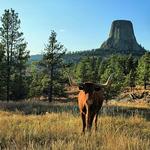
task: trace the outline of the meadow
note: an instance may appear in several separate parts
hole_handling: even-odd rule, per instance
[[[91,134],[85,132],[85,135],[81,134],[82,125],[80,116],[77,105],[77,102],[54,102],[50,104],[47,102],[6,102],[0,102],[0,149],[13,150],[65,150],[84,150],[82,149],[91,150],[150,150],[150,108],[148,104],[144,104],[143,107],[139,107],[133,103],[124,104],[120,103],[116,103],[104,104],[103,108],[101,111],[98,122],[98,131],[96,132],[92,130]]]

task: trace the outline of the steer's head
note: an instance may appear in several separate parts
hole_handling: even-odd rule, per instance
[[[89,93],[90,94],[94,92],[94,91],[98,91],[101,90],[101,86],[97,84],[95,84],[91,82],[86,82],[84,83],[80,83],[79,86],[79,90],[82,90],[86,93],[84,94]]]
[[[86,82],[88,83],[81,83],[79,86],[79,90],[83,90],[85,92],[86,96],[86,102],[87,106],[89,106],[93,104],[93,100],[92,96],[95,89],[95,87],[93,83]]]
[[[101,86],[93,83],[91,82],[88,82],[84,83],[80,83],[79,86],[79,90],[82,90],[86,93],[84,94],[88,94],[87,95],[86,103],[89,105],[93,104],[93,99],[94,101],[93,96],[93,92],[96,91],[100,91],[101,90]]]

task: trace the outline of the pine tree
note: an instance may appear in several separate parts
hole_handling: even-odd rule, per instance
[[[0,100],[7,98],[5,97],[6,95],[5,94],[6,90],[5,85],[5,63],[4,50],[3,46],[0,42]]]
[[[29,90],[28,97],[32,98],[35,97],[40,97],[43,93],[43,91],[45,95],[45,89],[47,93],[46,87],[47,89],[48,85],[48,81],[49,83],[48,75],[44,72],[40,70],[42,69],[39,69],[39,62],[32,62],[29,68],[30,76],[30,81]]]
[[[77,74],[78,81],[81,82],[85,82],[92,81],[93,77],[92,79],[93,75],[92,64],[94,62],[92,62],[90,57],[84,57],[79,63],[77,66],[76,70]]]
[[[109,97],[115,96],[120,93],[121,90],[123,89],[124,85],[125,76],[123,72],[123,68],[120,62],[121,62],[122,57],[121,57],[117,55],[113,55],[109,58],[108,59],[106,63],[105,61],[105,68],[104,72],[101,76],[101,83],[105,82],[110,75],[110,74],[114,73],[113,80],[113,84],[112,82],[111,88],[108,88],[104,91],[106,92],[105,95],[106,99],[111,98]]]
[[[127,58],[126,64],[127,76],[128,82],[127,80],[129,87],[130,85],[131,91],[135,92],[134,91],[134,89],[136,85],[135,81],[136,79],[136,72],[137,64],[137,60],[135,58],[134,59],[132,55],[128,55],[130,56]]]
[[[3,46],[5,54],[6,66],[5,65],[6,73],[6,98],[8,102],[12,96],[12,89],[14,90],[14,87],[12,88],[13,84],[12,77],[15,73],[19,73],[18,72],[17,66],[18,67],[20,63],[20,57],[17,57],[18,55],[22,55],[21,57],[25,57],[27,56],[23,56],[26,52],[26,43],[24,42],[23,33],[19,31],[20,27],[20,20],[18,17],[18,13],[16,13],[13,9],[12,9],[5,10],[4,13],[1,18],[2,26],[0,29],[0,36],[1,42]],[[26,61],[22,62],[25,63]],[[18,64],[15,63],[19,62],[18,63]]]
[[[140,58],[139,63],[137,68],[138,82],[140,84],[144,85],[144,88],[145,90],[148,83],[149,81],[150,83],[150,53],[148,52],[146,53]]]
[[[15,60],[14,65],[15,71],[13,75],[14,77],[13,82],[13,86],[17,88],[12,89],[12,94],[11,94],[14,98],[15,99],[20,100],[18,99],[23,99],[27,96],[28,92],[27,82],[28,78],[26,74],[27,63],[28,61],[29,55],[29,51],[26,50],[27,43],[26,45],[25,41],[24,43],[19,44],[16,51],[15,52],[14,56]]]
[[[62,73],[61,69],[63,66],[63,60],[62,58],[66,51],[66,50],[62,44],[58,43],[56,38],[57,36],[56,32],[55,31],[51,31],[51,34],[49,38],[48,44],[46,46],[45,51],[42,62],[40,63],[43,68],[45,68],[46,75],[47,73],[49,78],[48,89],[48,98],[49,102],[51,102],[55,91],[55,86],[58,86],[58,82],[62,76],[61,72]]]

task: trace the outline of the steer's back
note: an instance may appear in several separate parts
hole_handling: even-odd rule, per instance
[[[103,103],[104,99],[103,91],[95,91],[95,93],[94,91],[92,95],[93,103],[97,105],[101,105]]]

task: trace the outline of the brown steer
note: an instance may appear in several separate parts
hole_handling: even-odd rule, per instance
[[[93,120],[95,120],[95,130],[97,130],[97,122],[99,110],[101,109],[104,99],[104,88],[109,85],[111,84],[112,74],[108,79],[106,83],[104,84],[98,85],[100,84],[95,84],[90,82],[82,83],[79,85],[79,89],[80,91],[78,97],[78,101],[79,109],[81,114],[83,126],[83,130],[81,131],[85,132],[85,128],[87,127],[87,130],[90,131],[91,129]]]

